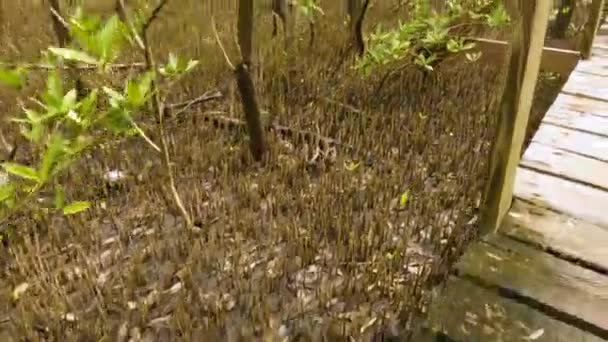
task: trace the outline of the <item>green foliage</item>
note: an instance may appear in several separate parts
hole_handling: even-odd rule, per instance
[[[75,43],[71,48],[49,47],[43,58],[43,64],[52,69],[48,75],[45,88],[36,99],[29,98],[28,105],[22,105],[22,113],[9,121],[19,125],[21,134],[26,138],[37,157],[35,162],[30,165],[9,162],[1,164],[0,178],[5,175],[0,181],[0,224],[18,211],[27,208],[35,210],[35,195],[46,187],[54,190],[53,208],[65,215],[72,215],[87,210],[92,204],[86,201],[73,201],[67,204],[64,187],[58,183],[58,176],[72,165],[88,149],[107,144],[121,135],[135,132],[145,138],[145,134],[136,121],[156,89],[153,84],[178,77],[192,70],[198,65],[198,61],[182,60],[171,53],[167,65],[162,66],[159,71],[166,78],[156,79],[157,71],[147,70],[134,77],[127,79],[122,90],[118,91],[106,86],[91,89],[79,99],[76,89],[67,90],[60,72],[62,61],[66,60],[81,64],[99,66],[94,70],[101,74],[108,73],[112,63],[118,58],[125,42],[131,39],[124,24],[115,16],[103,21],[99,17],[84,15],[79,9],[70,21],[70,32]],[[20,89],[25,79],[25,67],[18,67],[13,69],[0,69],[0,82]]]
[[[19,89],[23,86],[24,80],[25,68],[4,69],[0,67],[0,84],[3,84],[7,86]]]
[[[456,28],[468,25],[485,25],[491,28],[501,27],[507,23],[509,18],[501,2],[494,3],[490,1],[477,1],[472,4],[465,1],[447,1],[448,11],[444,14],[437,14],[432,11],[428,1],[419,0],[414,3],[414,18],[407,22],[399,22],[396,27],[389,29],[377,26],[375,31],[369,37],[367,51],[358,61],[355,67],[365,75],[369,75],[375,67],[392,63],[408,57],[415,64],[427,70],[432,71],[435,64],[449,54],[455,54],[471,50],[476,47],[474,43],[452,33]],[[470,60],[474,60],[473,55],[466,55]]]
[[[299,12],[307,19],[312,22],[317,14],[324,15],[322,8],[318,5],[316,0],[298,0],[295,4]]]

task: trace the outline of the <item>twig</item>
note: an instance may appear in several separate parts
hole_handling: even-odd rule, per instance
[[[146,46],[141,36],[137,31],[130,20],[125,15],[124,20],[124,22],[130,30],[133,35],[136,42],[138,46],[142,51],[146,51]],[[126,8],[125,10],[124,0],[118,0],[117,4],[116,5],[116,9],[119,14],[119,16],[123,16],[119,13],[126,14]]]
[[[358,114],[362,114],[363,112],[359,109],[358,109],[351,105],[337,101],[336,101],[324,96],[322,96],[321,99],[326,102],[332,104],[339,106],[351,112]]]
[[[171,116],[178,116],[193,106],[207,102],[216,99],[222,98],[223,94],[217,90],[212,91],[206,92],[202,95],[194,99],[180,103],[167,105],[167,109],[175,109],[180,108],[180,110]]]
[[[355,151],[355,147],[334,138],[323,136],[318,133],[311,132],[277,124],[269,124],[265,126],[266,130],[275,132],[285,137],[292,137],[290,138],[300,137],[312,144],[320,145],[322,144],[328,147],[340,147],[350,152]],[[230,128],[242,128],[246,129],[246,122],[236,118],[226,116],[224,112],[216,111],[210,111],[202,113],[203,120],[214,124],[217,126],[226,126]]]
[[[227,63],[232,70],[236,70],[236,68],[232,62],[231,61],[222,43],[217,30],[215,23],[214,17],[212,15],[211,20],[212,28],[213,30],[216,42],[222,52]]]
[[[0,67],[9,68],[16,68],[18,67],[26,69],[42,70],[44,71],[48,70],[67,69],[90,70],[97,70],[99,67],[92,65],[83,65],[63,66],[65,65],[56,66],[43,64],[29,63],[10,63],[0,62]],[[106,67],[110,69],[122,69],[141,68],[145,68],[145,63],[128,63],[124,64],[108,64]]]
[[[158,131],[160,138],[163,158],[163,163],[168,175],[169,181],[169,187],[176,206],[182,216],[186,222],[188,229],[193,230],[194,226],[191,218],[182,201],[175,184],[175,178],[172,170],[168,144],[165,136],[164,123],[165,112],[168,110],[161,100],[157,85],[153,80],[151,88],[153,95],[152,105],[158,117]],[[151,24],[155,20],[162,9],[168,2],[168,0],[162,0],[153,11],[151,16],[147,21],[142,31],[141,40],[146,65],[148,70],[152,72],[157,76],[157,68],[147,38],[147,31]],[[133,27],[130,22],[128,26]]]

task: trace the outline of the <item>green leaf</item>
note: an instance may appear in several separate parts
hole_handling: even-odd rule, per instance
[[[125,100],[125,98],[123,95],[116,91],[108,87],[105,86],[102,88],[105,93],[109,96],[111,100],[114,100],[116,104],[119,104]]]
[[[62,48],[50,47],[49,51],[54,54],[68,60],[77,61],[88,64],[96,65],[100,64],[98,60],[85,52],[80,51],[66,48]]]
[[[117,15],[114,15],[106,21],[101,29],[96,33],[94,41],[95,43],[95,51],[103,63],[111,62],[117,58],[121,46],[124,41],[123,31],[124,29],[123,24],[120,20]]]
[[[0,84],[3,84],[7,86],[19,89],[23,86],[24,80],[24,70],[20,68],[16,68],[11,70],[3,69],[0,68]]]
[[[57,70],[54,70],[49,73],[47,80],[45,93],[42,96],[46,106],[60,112],[61,108],[64,94],[63,89],[63,84],[60,76]]]
[[[54,207],[57,209],[63,209],[65,205],[65,193],[63,188],[61,185],[57,185],[55,189],[54,203]]]
[[[46,182],[51,174],[52,174],[53,168],[61,156],[64,152],[63,149],[66,142],[63,138],[59,133],[54,133],[51,137],[43,158],[41,167],[38,174],[41,182]]]
[[[404,207],[408,203],[409,197],[409,191],[405,191],[400,195],[399,202],[400,207]]]
[[[63,214],[66,215],[71,215],[79,213],[88,209],[91,207],[91,203],[87,201],[75,201],[63,207]]]
[[[81,115],[83,119],[88,122],[91,118],[92,115],[97,108],[98,93],[98,89],[93,89],[84,99],[80,101],[79,106]]]
[[[29,122],[30,126],[31,124],[31,129],[27,129],[26,125],[22,125],[20,128],[20,133],[30,141],[35,143],[39,143],[42,138],[46,128],[44,124],[40,121]]]
[[[154,76],[154,72],[147,72],[136,80],[130,80],[127,84],[126,91],[127,97],[127,101],[133,106],[137,108],[144,104],[147,100]]]
[[[13,197],[15,192],[15,189],[13,184],[11,182],[0,185],[0,202],[3,202]]]
[[[61,111],[64,112],[69,112],[67,111],[72,110],[76,107],[77,93],[76,89],[72,89],[67,93],[65,95],[62,99],[62,106]]]
[[[118,107],[114,107],[109,110],[105,115],[101,123],[107,128],[115,133],[122,133],[127,132],[131,127],[132,129],[130,115],[126,109]]]
[[[34,180],[38,182],[39,180],[38,173],[33,168],[23,165],[15,163],[6,162],[1,165],[5,170],[5,171],[9,173],[25,179]]]

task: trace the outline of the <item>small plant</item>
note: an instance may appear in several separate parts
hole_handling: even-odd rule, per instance
[[[69,202],[65,200],[64,186],[59,183],[58,178],[87,151],[125,135],[138,135],[147,141],[151,147],[160,152],[160,148],[148,137],[138,123],[142,121],[149,101],[167,91],[163,86],[168,86],[186,73],[194,69],[198,62],[182,60],[171,53],[168,63],[157,70],[148,68],[137,75],[126,80],[123,89],[118,90],[108,86],[97,87],[88,91],[82,99],[77,99],[76,89],[66,89],[59,71],[66,60],[78,63],[83,67],[94,67],[96,73],[106,74],[110,71],[112,63],[118,58],[124,45],[134,41],[135,36],[116,14],[103,22],[99,17],[85,15],[79,9],[69,22],[70,33],[76,47],[66,48],[50,47],[45,51],[42,64],[51,70],[47,78],[45,90],[36,98],[21,102],[22,113],[9,121],[19,125],[21,134],[25,137],[36,159],[33,164],[27,165],[11,162],[1,164],[3,170],[9,177],[0,183],[0,224],[18,212],[27,208],[34,209],[38,193],[43,190],[52,190],[54,194],[52,209],[70,215],[84,211],[91,206],[90,202],[77,200]],[[20,90],[26,78],[27,69],[21,65],[13,69],[0,69],[0,83]]]
[[[399,22],[396,28],[388,29],[378,26],[369,38],[369,46],[366,52],[358,61],[355,67],[365,75],[369,75],[376,66],[389,64],[409,56],[415,64],[427,70],[432,71],[435,64],[447,55],[468,51],[476,47],[474,43],[452,33],[455,28],[467,25],[485,25],[491,28],[500,27],[508,23],[509,17],[501,3],[495,4],[488,1],[479,3],[473,8],[451,1],[447,3],[448,9],[447,14],[437,14],[432,12],[427,1],[415,1],[414,6],[414,14],[413,19],[407,22]]]

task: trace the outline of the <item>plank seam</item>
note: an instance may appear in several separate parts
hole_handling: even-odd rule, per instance
[[[550,111],[557,110],[561,110],[565,111],[566,114],[576,113],[581,114],[586,114],[597,118],[604,119],[608,118],[608,114],[601,114],[596,112],[592,112],[573,108],[569,108],[567,103],[558,103],[546,113],[549,115]],[[557,102],[557,100],[553,103]]]
[[[608,329],[598,326],[583,319],[556,308],[548,304],[542,302],[532,297],[523,294],[516,290],[485,280],[482,278],[460,271],[456,269],[454,274],[464,281],[468,281],[475,285],[490,291],[494,292],[501,297],[506,298],[527,306],[534,310],[538,311],[552,318],[567,324],[594,335],[600,338],[608,340]]]
[[[564,90],[562,90],[561,93],[567,95],[583,98],[594,100],[606,103],[608,103],[608,99],[606,99],[594,96],[576,92],[572,92]]]
[[[567,129],[573,131],[592,135],[603,138],[608,138],[608,135],[607,135],[600,133],[590,131],[579,128],[567,126],[559,123],[553,122],[550,117],[546,116],[545,117],[542,122],[542,124],[545,124],[553,126],[560,128]]]
[[[608,192],[608,188],[598,185],[582,180],[574,178],[571,176],[557,173],[552,171],[546,170],[527,164],[526,160],[522,159],[519,166],[525,169],[545,175],[551,176],[574,183],[601,191]]]
[[[510,233],[509,232],[499,231],[499,235],[501,235],[508,239],[515,241],[537,250],[544,252],[553,256],[554,257],[572,264],[595,272],[604,275],[608,276],[608,268],[600,264],[590,261],[588,261],[580,257],[575,256],[568,253],[554,248],[549,245],[545,245],[534,241],[528,240]],[[520,228],[525,229],[523,225],[516,224],[515,226]]]
[[[513,198],[514,200],[518,200],[524,203],[535,206],[560,215],[568,216],[572,217],[572,214],[563,211],[537,202],[531,199],[526,198],[518,195],[514,195]],[[608,225],[600,223],[591,222],[582,218],[575,218],[584,222],[590,223],[600,228],[604,229],[608,229]]]
[[[608,78],[608,75],[604,74],[600,74],[592,72],[581,70],[576,70],[577,73],[580,73],[586,75],[601,77],[605,77]]]
[[[600,162],[604,163],[608,163],[608,159],[604,159],[596,156],[590,155],[580,152],[576,151],[566,148],[553,145],[552,144],[540,141],[537,141],[533,139],[532,141],[533,143],[553,148],[560,151],[576,155],[582,157],[594,160]]]

